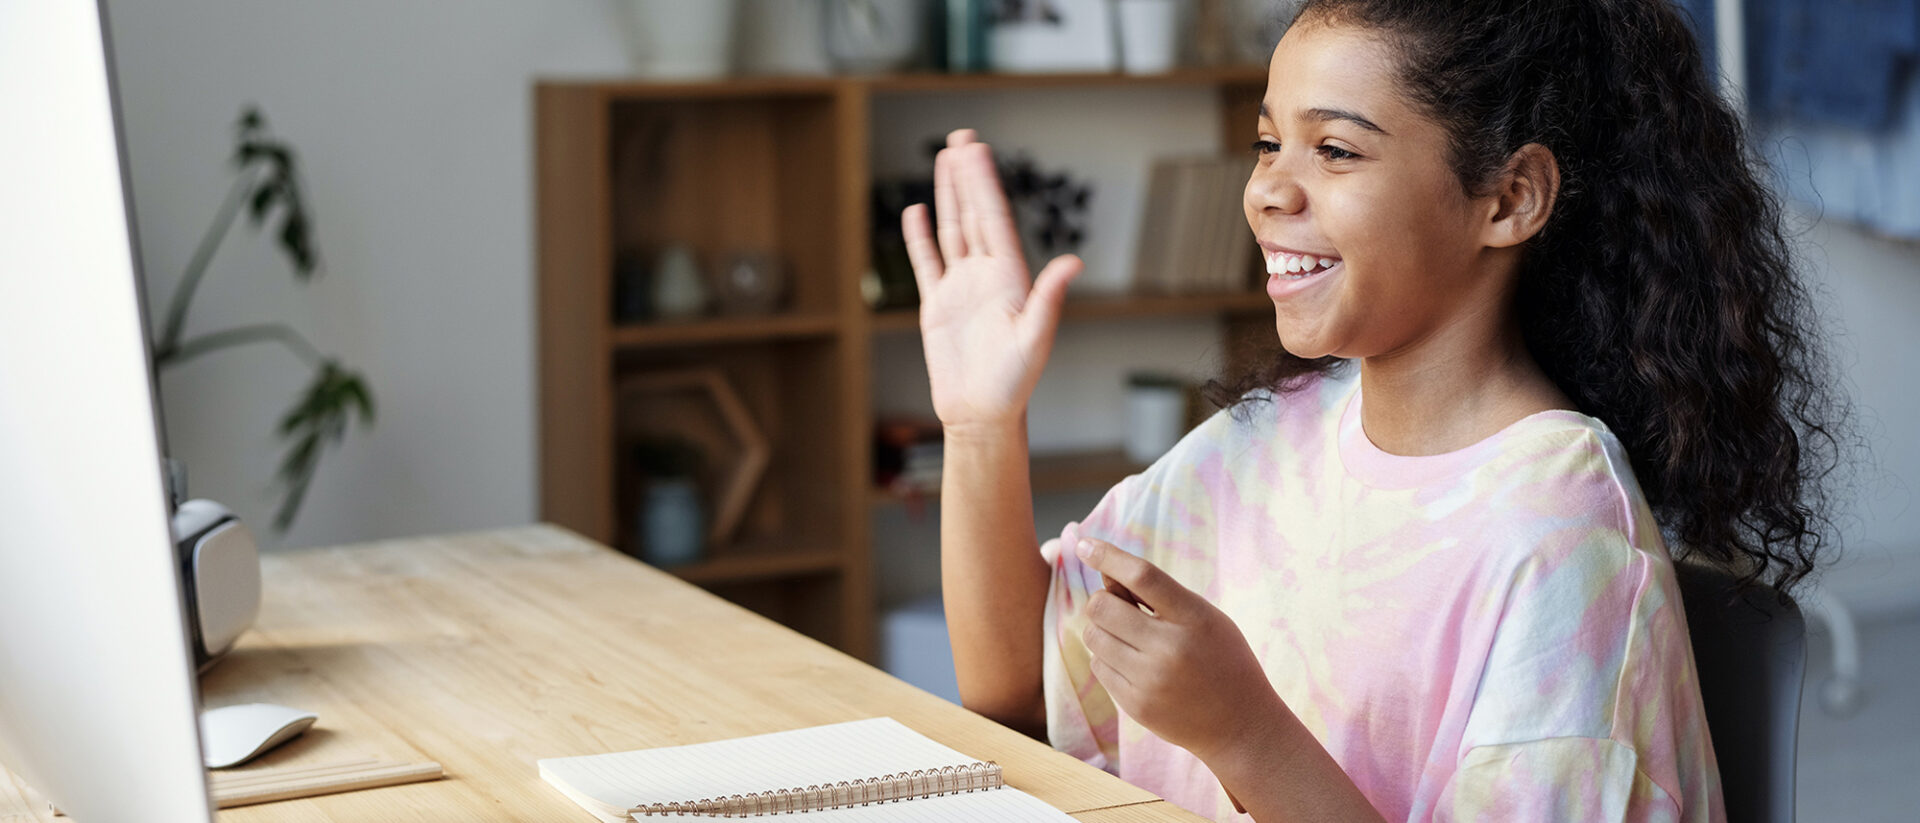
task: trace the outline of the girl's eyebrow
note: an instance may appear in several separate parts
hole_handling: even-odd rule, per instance
[[[1391,136],[1391,134],[1370,120],[1354,112],[1339,109],[1311,108],[1300,112],[1303,116],[1319,122],[1346,121],[1364,129],[1386,136]],[[1260,117],[1273,120],[1269,107],[1263,101],[1260,106]]]

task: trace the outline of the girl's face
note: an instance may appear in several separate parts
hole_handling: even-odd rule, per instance
[[[1258,127],[1258,161],[1243,195],[1246,217],[1265,254],[1269,275],[1267,290],[1276,307],[1276,328],[1287,351],[1299,356],[1379,357],[1403,352],[1439,334],[1456,322],[1500,311],[1506,278],[1491,258],[1484,235],[1496,198],[1469,198],[1450,166],[1446,131],[1401,97],[1389,42],[1363,30],[1306,19],[1290,29],[1274,52]]]

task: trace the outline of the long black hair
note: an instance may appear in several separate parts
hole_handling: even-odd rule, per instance
[[[1680,555],[1702,557],[1786,592],[1811,573],[1831,537],[1825,482],[1841,462],[1846,407],[1831,387],[1807,290],[1798,276],[1775,194],[1762,182],[1764,166],[1750,149],[1740,119],[1717,93],[1688,24],[1667,0],[1308,0],[1294,25],[1350,25],[1377,31],[1393,45],[1407,99],[1451,133],[1450,163],[1469,195],[1486,194],[1514,151],[1531,142],[1546,146],[1559,164],[1562,183],[1549,221],[1524,250],[1514,307],[1531,355],[1581,411],[1604,422],[1623,443],[1651,507]],[[1329,359],[1307,361],[1280,351],[1253,373],[1212,384],[1212,396],[1230,406],[1260,386],[1284,392],[1334,365]]]

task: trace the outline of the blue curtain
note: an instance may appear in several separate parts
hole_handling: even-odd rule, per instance
[[[1815,206],[1824,216],[1857,223],[1881,234],[1920,240],[1920,23],[1920,0],[1742,0],[1746,53],[1746,95],[1753,136],[1777,174],[1776,186],[1785,196]],[[1672,0],[1690,21],[1701,44],[1708,73],[1718,76],[1715,0]]]
[[[1747,65],[1747,100],[1755,138],[1779,175],[1778,184],[1786,196],[1818,207],[1825,216],[1855,222],[1883,234],[1920,239],[1920,87],[1915,68],[1920,56],[1920,0],[1744,0]],[[1703,42],[1711,42],[1711,0],[1679,0],[1699,20]]]

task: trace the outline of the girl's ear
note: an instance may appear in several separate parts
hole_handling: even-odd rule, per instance
[[[1486,243],[1489,247],[1502,248],[1517,246],[1538,233],[1548,220],[1556,197],[1560,181],[1557,160],[1549,149],[1539,143],[1528,143],[1514,152],[1497,182],[1489,221],[1486,225]]]

